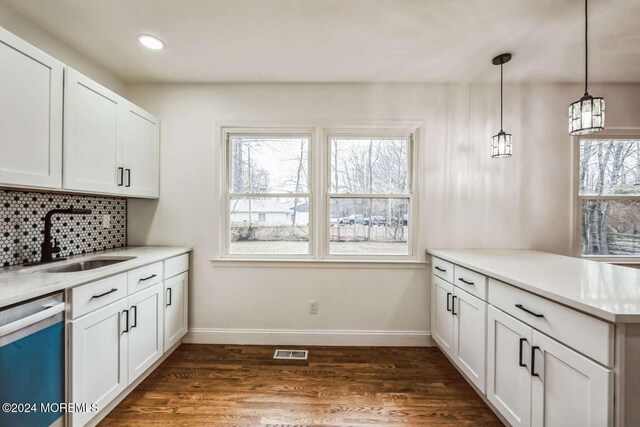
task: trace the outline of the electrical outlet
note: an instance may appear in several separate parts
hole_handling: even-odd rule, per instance
[[[102,227],[105,228],[110,228],[110,215],[108,214],[104,214],[102,217]]]
[[[309,303],[309,313],[312,314],[317,314],[318,312],[318,304],[317,300],[310,300]]]

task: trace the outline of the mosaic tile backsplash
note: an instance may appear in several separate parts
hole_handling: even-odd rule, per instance
[[[89,215],[55,215],[52,221],[52,237],[58,239],[61,253],[53,256],[66,256],[126,246],[127,227],[126,223],[127,211],[127,200],[123,198],[102,197],[0,190],[0,266],[7,266],[39,261],[44,233],[44,216],[51,209],[81,208],[93,210]],[[110,215],[110,228],[103,228],[103,215]]]

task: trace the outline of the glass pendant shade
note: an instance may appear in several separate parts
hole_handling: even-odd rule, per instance
[[[599,97],[595,97],[585,94],[580,100],[571,104],[568,111],[569,117],[569,131],[570,135],[586,135],[604,130],[605,122],[605,102],[603,98]]]
[[[501,158],[510,157],[512,154],[512,135],[508,134],[501,130],[500,132],[492,137],[491,152],[491,158]]]
[[[605,102],[603,98],[589,95],[588,90],[588,55],[589,51],[588,46],[588,0],[584,0],[584,6],[585,32],[584,36],[585,44],[585,77],[584,94],[582,98],[574,103],[570,104],[568,111],[568,128],[569,134],[573,136],[590,134],[602,131],[605,127]]]

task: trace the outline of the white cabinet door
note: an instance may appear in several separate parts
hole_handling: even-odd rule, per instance
[[[0,27],[0,184],[9,185],[54,188],[60,188],[62,184],[62,123],[63,101],[63,64]]]
[[[129,339],[128,349],[129,383],[131,383],[163,355],[163,311],[162,307],[163,283],[158,284],[137,293],[129,297],[129,313],[130,318],[128,339]]]
[[[451,305],[454,289],[453,285],[435,276],[432,276],[432,330],[433,338],[448,355],[452,356],[453,352],[454,326],[454,321],[451,309]]]
[[[601,427],[613,425],[613,372],[605,368],[552,339],[534,330],[533,335],[533,350],[534,354],[532,371],[534,375],[532,381],[532,425],[550,427]]]
[[[518,426],[525,427],[531,425],[531,388],[532,378],[529,371],[531,356],[532,329],[518,320],[489,305],[487,319],[487,398],[512,426]]]
[[[487,304],[478,298],[456,287],[452,299],[452,312],[454,320],[453,360],[481,392],[485,393],[485,374],[486,366],[485,362],[486,348],[486,312]]]
[[[64,189],[70,189],[102,193],[119,194],[123,192],[122,176],[125,172],[122,168],[123,146],[123,124],[125,100],[121,97],[71,68],[67,68],[65,74],[64,131]]]
[[[127,358],[127,351],[128,337],[126,331],[126,318],[127,302],[126,298],[112,304],[71,322],[71,351],[72,401],[76,403],[97,404],[100,409],[104,408],[107,404],[127,387],[128,383]],[[89,412],[73,412],[72,417],[74,426],[82,426],[96,414]]]
[[[156,118],[133,104],[127,102],[124,119],[124,158],[125,178],[124,193],[131,196],[155,198],[159,197],[159,123]]]
[[[188,273],[186,272],[165,280],[164,303],[165,310],[164,343],[164,350],[165,352],[179,341],[187,332],[187,324],[188,283]]]

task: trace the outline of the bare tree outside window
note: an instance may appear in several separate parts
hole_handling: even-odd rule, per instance
[[[584,139],[580,140],[579,179],[579,194],[581,214],[581,254],[588,256],[640,256],[640,139],[605,139]]]
[[[255,135],[243,136],[239,135],[229,137],[228,147],[230,168],[229,209],[230,243],[229,252],[233,254],[309,254],[309,227],[310,197],[308,170],[310,136],[259,136]]]
[[[409,158],[410,142],[408,138],[340,137],[329,137],[331,162],[330,187],[330,254],[370,255],[408,255],[410,251],[408,239],[410,197],[409,180]]]

